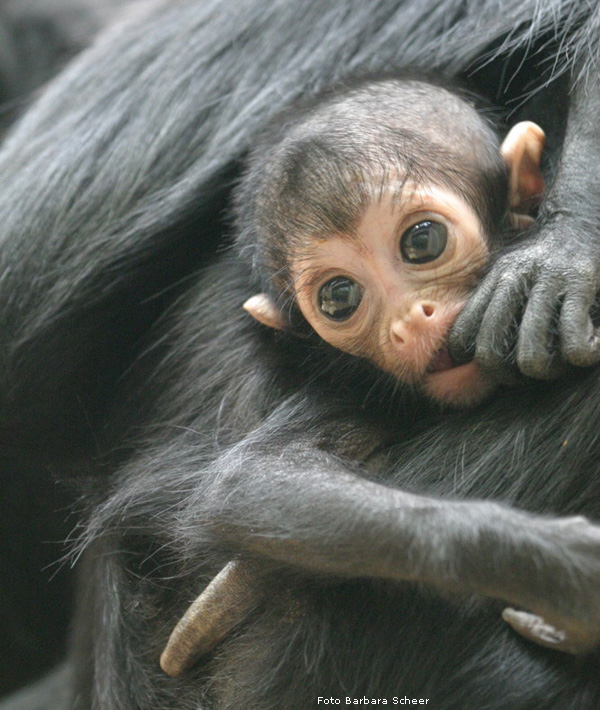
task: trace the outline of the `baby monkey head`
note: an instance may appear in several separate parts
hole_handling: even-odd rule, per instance
[[[275,133],[254,152],[238,195],[239,249],[252,260],[258,293],[244,304],[247,311],[261,323],[277,329],[287,328],[291,304],[322,339],[339,350],[367,359],[402,382],[415,386],[436,401],[464,406],[481,400],[492,387],[475,362],[454,366],[446,347],[448,331],[488,262],[493,235],[499,233],[509,218],[521,223],[526,219],[515,212],[543,192],[544,184],[538,168],[545,134],[530,122],[515,125],[501,145],[496,131],[468,99],[453,90],[418,79],[388,79],[364,84],[320,98],[294,118],[284,118]]]

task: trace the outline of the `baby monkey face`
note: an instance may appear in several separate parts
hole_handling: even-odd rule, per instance
[[[419,387],[429,396],[441,402],[466,406],[480,401],[492,387],[474,362],[454,367],[446,346],[449,330],[489,258],[489,252],[481,223],[474,211],[462,198],[442,187],[429,185],[424,187],[404,186],[399,199],[392,186],[368,207],[353,234],[336,234],[314,239],[308,250],[292,261],[292,271],[298,304],[305,318],[323,339],[338,349],[368,359],[403,382]]]

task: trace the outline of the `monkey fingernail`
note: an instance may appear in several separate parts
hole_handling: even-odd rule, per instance
[[[563,647],[567,639],[567,634],[564,632],[547,623],[542,617],[528,612],[520,611],[510,608],[505,608],[502,613],[503,618],[516,632],[532,641],[544,646],[551,647]]]

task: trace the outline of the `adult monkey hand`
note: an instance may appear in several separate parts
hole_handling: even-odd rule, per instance
[[[600,86],[597,73],[592,71],[585,82],[572,76],[572,95],[563,149],[555,179],[540,210],[538,222],[529,239],[498,259],[459,316],[450,334],[450,350],[457,363],[475,358],[483,367],[505,382],[513,377],[510,368],[513,352],[519,369],[524,375],[547,380],[557,375],[567,363],[577,366],[590,366],[600,361],[600,339],[594,327],[590,313],[600,286],[600,124],[597,119],[600,109]]]

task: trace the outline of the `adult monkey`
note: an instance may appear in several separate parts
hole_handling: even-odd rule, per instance
[[[138,351],[138,338],[178,291],[163,292],[203,258],[204,245],[194,252],[194,226],[205,225],[220,233],[216,202],[228,189],[223,178],[264,118],[285,99],[335,78],[338,73],[412,63],[435,67],[442,63],[459,72],[514,30],[532,8],[522,4],[484,24],[487,33],[473,41],[473,26],[486,14],[487,4],[471,11],[451,2],[423,14],[410,4],[384,3],[350,10],[345,4],[312,4],[300,11],[285,3],[267,8],[250,2],[227,14],[222,4],[181,3],[154,8],[146,21],[110,35],[50,89],[7,144],[0,161],[14,181],[5,194],[4,281],[3,425],[13,457],[35,436],[42,462],[57,456],[56,430],[66,431],[84,450],[88,429],[111,415],[111,387]],[[89,595],[103,623],[79,625],[94,672],[82,666],[81,706],[118,707],[191,707],[207,687],[223,707],[310,707],[317,693],[367,691],[381,696],[405,683],[407,694],[429,694],[442,707],[485,706],[510,707],[596,707],[598,694],[593,668],[573,669],[570,663],[493,636],[489,610],[459,607],[453,619],[443,617],[454,605],[406,590],[358,583],[330,587],[291,576],[292,597],[312,604],[302,617],[291,617],[288,602],[274,606],[210,668],[211,684],[202,684],[199,672],[176,685],[157,675],[150,649],[158,648],[186,590],[159,585],[155,549],[172,522],[169,517],[194,478],[196,438],[170,433],[147,448],[147,458],[110,479],[114,494],[109,506],[97,508],[97,524],[116,510],[126,533],[100,534],[93,566],[97,574]],[[597,459],[593,436],[594,406],[588,392],[564,382],[554,390],[541,388],[499,398],[484,414],[487,425],[473,430],[469,414],[454,417],[390,458],[401,464],[393,481],[437,491],[484,496],[495,494],[531,507],[594,513],[594,481],[589,472]],[[580,156],[592,157],[597,146],[582,98],[576,91],[560,174],[550,192],[550,224],[538,239],[552,239],[556,221],[573,202],[572,188],[594,195],[594,170],[581,170]],[[167,575],[189,573],[190,591],[207,571],[196,554],[201,528],[193,541],[183,534],[170,538]],[[584,9],[557,2],[551,20],[574,22],[565,32],[585,60],[598,18]],[[454,456],[466,426],[476,447],[465,459],[462,482],[447,478],[443,462]],[[170,421],[192,423],[199,399],[182,382]],[[579,402],[586,403],[585,415],[571,421],[569,443],[586,441],[581,456],[565,445],[559,467],[553,443],[564,443],[565,418]],[[501,88],[495,70],[511,66],[503,54],[478,77],[490,94]],[[545,44],[544,9],[533,24],[512,35],[516,46],[526,46],[529,32]],[[530,437],[512,460],[515,424],[506,421],[508,412],[522,422]],[[350,615],[366,598],[373,610],[368,627],[376,630],[371,644],[364,632],[365,621]],[[521,340],[520,361],[526,372],[534,360],[539,374],[547,373],[546,357],[533,356]],[[588,347],[569,347],[569,328],[564,329],[567,355],[584,364],[593,356]],[[570,467],[571,478],[558,478],[541,494],[531,490],[550,473]],[[226,549],[213,546],[212,573],[237,549],[233,543]],[[519,87],[536,63],[529,55],[514,80]],[[307,656],[315,663],[310,684],[297,664]],[[503,649],[512,658],[507,676],[495,665]],[[518,681],[519,671],[529,677],[533,668],[541,682],[534,688]],[[550,251],[533,242],[537,272]],[[400,624],[389,609],[408,608],[415,614]],[[481,339],[478,353],[486,360],[497,351]],[[445,656],[433,667],[423,662],[441,648]],[[144,468],[143,487],[125,487]],[[569,262],[594,265],[588,251]],[[548,93],[559,101],[564,87],[553,83]],[[577,219],[569,214],[568,231],[581,233]],[[488,478],[501,464],[505,469],[501,482]],[[295,642],[288,666],[282,647]],[[401,676],[413,662],[422,674]],[[155,423],[170,417],[157,409],[152,415]],[[182,360],[181,369],[193,372],[194,361]],[[594,390],[594,373],[585,373],[588,388]],[[156,395],[148,390],[142,394],[151,407]],[[302,405],[295,412],[316,422]],[[198,302],[210,293],[204,280]],[[191,315],[199,313],[190,289]],[[251,413],[249,389],[245,390],[247,416]],[[142,577],[127,577],[126,555],[131,570]],[[584,97],[595,99],[593,81]],[[356,637],[367,657],[356,654]],[[290,41],[289,27],[303,42]],[[576,240],[580,247],[593,251],[593,245]],[[93,377],[101,364],[103,382]],[[466,638],[473,644],[462,658]],[[184,316],[181,329],[195,321]],[[560,121],[553,138],[561,140]],[[253,66],[246,51],[260,60]],[[283,431],[294,442],[294,429]]]

